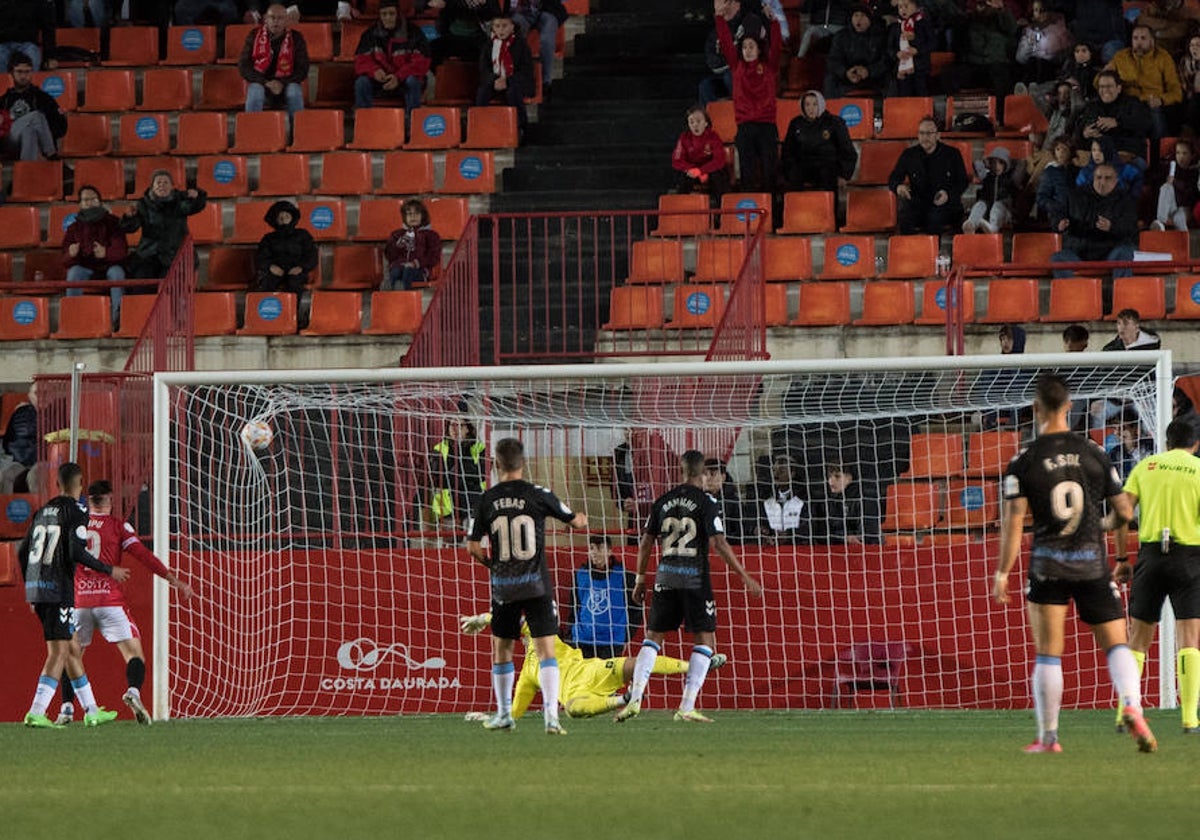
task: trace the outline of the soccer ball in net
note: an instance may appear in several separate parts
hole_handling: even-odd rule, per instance
[[[266,422],[259,420],[252,420],[245,423],[241,430],[240,437],[247,447],[255,451],[265,450],[271,445],[274,435],[272,429]]]

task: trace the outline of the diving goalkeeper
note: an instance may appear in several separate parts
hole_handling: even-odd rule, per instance
[[[570,646],[555,636],[555,655],[559,663],[561,685],[560,702],[571,718],[591,717],[618,709],[627,702],[624,695],[618,693],[632,680],[635,658],[619,657],[606,659],[584,658],[579,650]],[[528,628],[522,623],[521,634],[526,651],[520,675],[515,688],[512,716],[515,720],[523,715],[540,689],[540,670],[535,648],[531,645]],[[658,656],[651,674],[686,674],[690,663],[676,658]],[[461,632],[471,635],[478,634],[490,625],[491,613],[460,617]],[[727,656],[719,653],[714,655],[710,667],[716,668],[726,664]]]

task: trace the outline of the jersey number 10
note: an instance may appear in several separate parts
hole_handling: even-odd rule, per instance
[[[507,563],[512,560],[525,561],[532,559],[537,554],[537,539],[536,524],[533,518],[525,513],[514,517],[500,516],[492,521],[490,531],[492,538],[494,560]]]

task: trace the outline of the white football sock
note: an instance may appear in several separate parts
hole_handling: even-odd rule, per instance
[[[558,723],[559,717],[560,672],[556,657],[541,661],[539,677],[544,705],[543,712],[544,722],[548,725]]]
[[[1127,645],[1119,644],[1106,651],[1107,661],[1111,679],[1116,690],[1121,707],[1131,706],[1137,709],[1141,709],[1140,680],[1137,662],[1132,652]]]
[[[515,669],[512,662],[492,664],[492,684],[498,712],[502,715],[511,714],[512,704],[512,697],[515,678]]]
[[[1032,678],[1032,686],[1038,725],[1038,741],[1044,743],[1049,732],[1056,740],[1063,692],[1063,675],[1060,657],[1037,655]]]
[[[630,691],[630,702],[640,702],[642,698],[650,677],[660,649],[659,645],[647,639],[643,641],[642,646],[636,659]]]
[[[713,653],[711,648],[701,645],[695,645],[693,649],[689,662],[683,697],[679,707],[679,711],[690,712],[694,710],[697,697],[703,685],[707,675]]]
[[[39,678],[37,687],[29,713],[36,715],[44,715],[57,690],[59,681],[42,674]]]
[[[71,680],[71,684],[75,692],[77,698],[85,714],[90,714],[96,712],[98,707],[92,689],[85,673],[78,678]]]

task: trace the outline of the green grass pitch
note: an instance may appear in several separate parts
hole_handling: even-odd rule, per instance
[[[606,718],[565,722],[570,736],[555,739],[542,734],[539,715],[527,716],[514,732],[487,732],[457,716],[179,721],[141,728],[126,720],[88,731],[76,724],[63,731],[33,731],[18,725],[0,725],[0,838],[194,838],[518,838],[689,838],[924,838],[1037,838],[1173,838],[1194,835],[1200,799],[1200,738],[1182,735],[1175,711],[1150,712],[1161,745],[1157,755],[1139,754],[1131,738],[1114,734],[1112,712],[1064,712],[1061,755],[1024,755],[1035,730],[1031,713],[978,711],[816,712],[719,712],[713,726],[674,723],[666,711],[653,710],[620,727]]]

